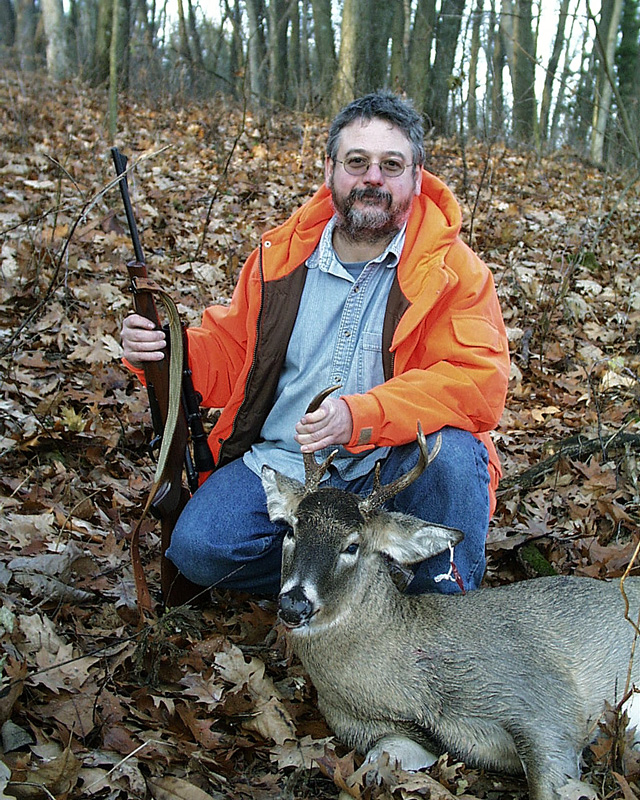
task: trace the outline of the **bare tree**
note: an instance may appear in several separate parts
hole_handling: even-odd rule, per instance
[[[532,0],[516,0],[516,12],[514,18],[514,45],[513,60],[511,64],[513,84],[513,130],[516,140],[528,143],[535,143],[538,133],[535,88],[535,46],[532,27]]]
[[[608,3],[603,3],[600,18],[596,30],[596,49],[599,59],[599,64],[596,79],[596,88],[590,146],[590,158],[597,163],[602,163],[604,156],[605,133],[609,115],[613,86],[612,67],[614,60],[616,41],[622,10],[622,0],[613,0]],[[595,21],[590,8],[587,0],[587,7],[590,18]]]
[[[435,131],[442,134],[448,132],[448,106],[449,94],[453,85],[453,69],[465,0],[443,0],[436,30],[436,50],[427,93],[427,101],[425,105],[425,110],[434,127]]]
[[[554,82],[556,77],[556,73],[563,47],[568,47],[569,45],[565,37],[565,30],[570,0],[561,0],[561,4],[558,18],[558,22],[552,51],[547,68],[544,85],[540,111],[540,134],[543,141],[548,140],[549,126],[549,121]]]

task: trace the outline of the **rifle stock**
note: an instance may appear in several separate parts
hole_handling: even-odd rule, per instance
[[[189,426],[182,402],[164,470],[150,507],[151,512],[161,521],[161,590],[166,606],[181,604],[202,590],[181,575],[173,563],[165,556],[176,521],[190,496],[190,492],[183,483],[183,472],[186,464],[188,472],[194,472],[189,447]],[[154,284],[148,280],[147,268],[139,238],[129,195],[126,174],[127,159],[114,147],[111,151],[117,174],[120,178],[120,188],[136,259],[127,265],[136,313],[148,319],[158,328],[162,328],[153,293]],[[169,340],[165,358],[161,361],[144,363],[143,367],[151,414],[154,436],[150,449],[162,438],[169,408],[169,368],[171,349]],[[206,452],[209,458],[199,471],[206,475],[213,467],[213,460],[205,438]],[[188,393],[192,400],[195,395],[192,384],[187,387],[183,386],[183,395]],[[198,413],[198,439],[203,437],[201,420]]]

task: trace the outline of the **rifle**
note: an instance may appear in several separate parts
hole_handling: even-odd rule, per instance
[[[159,469],[148,506],[152,514],[161,521],[161,588],[164,601],[167,606],[180,604],[201,590],[181,575],[173,563],[165,557],[175,523],[190,496],[214,469],[214,463],[202,422],[200,411],[201,396],[195,391],[187,358],[188,338],[178,319],[178,327],[172,334],[168,325],[163,326],[167,339],[166,357],[160,362],[145,362],[143,366],[154,435],[149,447],[152,454],[160,447]],[[162,326],[154,298],[160,298],[167,307],[174,310],[173,317],[177,320],[175,306],[157,284],[149,279],[129,194],[126,172],[127,158],[114,146],[111,152],[117,175],[136,260],[126,263],[136,312],[148,319],[158,328]],[[174,341],[174,350],[182,360],[181,373],[180,399],[171,396],[172,336],[181,338],[179,342]],[[132,557],[139,599],[146,594],[146,606],[150,603],[139,557],[134,558],[134,542],[137,556],[137,535],[132,541]],[[177,415],[169,419],[171,402]],[[188,489],[183,482],[183,471],[186,475]],[[175,428],[172,434],[170,429],[175,418]],[[164,441],[166,435],[171,437],[169,441]]]

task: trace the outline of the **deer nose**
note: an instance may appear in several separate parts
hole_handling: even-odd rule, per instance
[[[299,585],[279,596],[279,616],[283,623],[290,627],[297,627],[303,624],[309,620],[313,613],[313,607],[311,602],[306,596],[303,590]]]

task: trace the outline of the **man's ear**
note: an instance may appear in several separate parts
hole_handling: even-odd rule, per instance
[[[325,184],[327,188],[331,190],[332,186],[334,166],[335,166],[333,160],[329,156],[325,156]]]
[[[415,178],[414,195],[417,196],[421,195],[422,179],[423,175],[422,168],[418,166],[415,168],[416,172],[415,173],[416,177]]]

